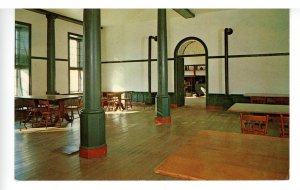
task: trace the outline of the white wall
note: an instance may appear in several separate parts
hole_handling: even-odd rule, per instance
[[[68,66],[68,62],[64,61],[56,61],[56,91],[62,94],[64,94],[68,93],[68,85],[69,87],[68,80],[68,71],[69,73]]]
[[[194,36],[203,40],[207,44],[209,56],[217,56],[224,55],[224,28],[231,27],[233,30],[233,34],[229,36],[229,54],[253,54],[289,52],[289,14],[288,10],[250,10],[245,9],[241,10],[227,10],[199,15],[191,19],[185,19],[180,17],[172,18],[168,18],[168,56],[173,57],[175,47],[179,41],[188,36]],[[106,36],[106,48],[103,57],[104,60],[116,60],[147,59],[147,45],[148,35],[156,35],[156,20],[141,22],[131,24],[125,22],[123,26],[112,26],[105,28]],[[289,89],[289,73],[286,69],[282,70],[282,67],[287,68],[289,67],[288,55],[280,59],[267,57],[252,58],[253,61],[261,63],[260,67],[264,70],[271,70],[272,73],[280,72],[280,79],[283,90],[264,88],[264,92],[281,93],[288,93]],[[225,93],[224,59],[209,59],[209,93]],[[245,66],[248,59],[241,58],[239,59],[230,59],[231,67],[229,86],[231,86],[230,93],[243,93],[246,91],[262,91],[261,87],[248,84],[246,87],[243,80],[233,80],[239,77],[240,72],[236,66],[238,61]],[[278,81],[275,82],[269,75],[263,75],[258,73],[257,81],[264,81],[271,86],[278,85]],[[130,88],[146,89],[138,82],[126,85],[124,81],[120,86],[126,86]],[[155,44],[153,41],[153,51],[152,58],[156,58]],[[140,66],[134,66],[131,68],[137,72],[143,72],[139,70]],[[272,58],[272,67],[268,64],[263,64]],[[173,91],[173,80],[169,86],[169,91]],[[169,60],[169,68],[173,67],[173,62]],[[169,80],[173,77],[173,73],[169,73]],[[146,63],[136,63],[137,65]],[[137,77],[137,81],[142,78]],[[244,87],[239,90],[242,85]]]
[[[230,60],[229,69],[230,67],[229,78],[229,91],[231,94],[246,93],[277,93],[288,94],[289,90],[289,79],[287,73],[289,73],[289,64],[283,64],[289,62],[289,58],[285,56],[286,57],[277,57],[255,58],[247,58],[239,59],[235,58]]]
[[[233,34],[229,36],[229,54],[233,55],[244,54],[251,54],[274,53],[289,52],[289,14],[288,10],[245,10],[229,10],[206,14],[198,15],[192,19],[181,21],[181,24],[175,24],[175,22],[179,22],[180,18],[173,19],[174,24],[171,25],[173,42],[179,41],[180,39],[190,35],[201,38],[207,44],[209,56],[213,56],[224,55],[224,29],[229,27],[233,29]],[[250,92],[289,93],[289,63],[288,56],[283,57],[265,57],[251,58],[250,60],[260,65],[260,69],[256,71],[257,76],[249,75],[241,75],[241,73],[247,72],[247,68],[252,67],[249,62],[249,58],[229,59],[230,66],[229,79],[230,93],[238,93]],[[225,88],[224,59],[209,59],[209,79],[209,93],[225,93]],[[265,81],[261,84],[268,84],[269,88],[264,88],[259,85],[261,81]],[[276,75],[276,81],[271,74],[265,75],[264,72],[265,71]],[[253,83],[248,83],[244,81],[253,81]],[[280,85],[280,89],[274,87]],[[175,47],[176,44],[170,44]],[[271,62],[273,64],[266,64]]]
[[[113,26],[104,26],[102,32],[103,42],[102,61],[140,60],[148,58],[148,35],[156,35],[155,21],[146,22],[132,23],[124,23],[123,25]],[[102,86],[103,90],[111,91],[118,89],[123,90],[144,91],[148,91],[148,62],[134,62],[132,63],[124,63],[102,64]],[[152,62],[152,83],[151,85],[152,91],[157,91],[157,66],[156,62]],[[157,43],[152,40],[152,58],[157,58]]]
[[[204,56],[202,57],[185,57],[184,60],[184,65],[194,65],[205,64],[205,61]]]
[[[104,91],[122,91],[126,90],[141,91],[147,91],[148,87],[148,82],[147,84],[148,77],[147,64],[143,63],[137,63],[133,62],[135,63],[125,63],[103,64],[102,67],[102,82],[101,82],[103,86],[102,89]]]
[[[31,24],[32,30],[32,56],[47,58],[47,21],[46,16],[41,14],[21,9],[18,9],[15,11],[16,15],[16,21],[26,22]],[[68,59],[68,32],[70,32],[83,35],[82,26],[68,22],[56,18],[55,23],[55,53],[56,59]],[[32,59],[32,95],[39,95],[46,94],[47,88],[47,61],[42,59]],[[56,91],[60,93],[68,93],[68,61],[56,61]]]
[[[47,61],[45,60],[32,60],[31,66],[32,78],[32,94],[35,95],[42,95],[46,94],[47,88]]]
[[[68,32],[70,32],[81,35],[83,34],[83,27],[80,25],[64,21],[60,19],[55,19],[55,50],[56,58],[68,59]]]
[[[289,10],[283,10],[262,9],[256,10],[248,9],[240,10],[236,9],[234,10],[227,10],[202,14],[190,19],[186,19],[179,17],[168,18],[167,24],[168,36],[168,58],[173,57],[174,50],[179,41],[186,37],[193,36],[200,38],[207,46],[209,56],[219,56],[224,55],[224,28],[231,27],[233,30],[233,34],[229,36],[229,54],[249,54],[278,53],[289,52]],[[289,61],[288,56],[282,57],[274,57],[242,58],[233,58],[229,59],[230,68],[229,79],[230,93],[259,92],[263,91],[273,93],[288,93],[289,89]],[[115,25],[104,26],[101,32],[102,36],[101,53],[102,61],[115,61],[147,59],[148,49],[148,35],[157,35],[157,21],[155,17],[153,20],[140,22],[126,23]],[[134,62],[132,63],[121,63],[103,64],[102,69],[102,86],[103,90],[113,90],[116,88],[139,91],[147,91],[147,62]],[[25,10],[16,10],[16,20],[32,23],[32,56],[46,57],[46,17],[42,15]],[[70,23],[56,19],[56,58],[67,59],[68,44],[67,41],[67,32],[82,34],[82,26]],[[224,59],[209,59],[208,75],[209,89],[209,93],[224,93]],[[61,93],[65,93],[65,89],[68,89],[67,79],[68,75],[67,70],[67,62],[56,62],[57,66],[56,81],[57,91]],[[45,68],[41,64],[38,68],[32,68],[33,70],[40,71],[39,75],[33,76],[33,90],[33,94],[45,92],[42,89],[46,86],[46,81],[38,76],[45,72]],[[174,91],[173,61],[168,61],[169,69],[169,92]],[[260,70],[255,73],[256,77],[245,73],[240,81],[241,72],[249,69],[254,62],[259,65]],[[152,70],[152,91],[157,91],[157,68],[156,63],[153,63]],[[157,43],[152,40],[152,58],[157,58]],[[262,80],[271,87],[280,85],[280,88],[267,88],[251,84],[259,84]],[[261,71],[267,71],[280,77],[275,80],[269,75],[257,73]],[[39,63],[44,64],[43,61],[34,60],[33,67]],[[246,83],[251,79],[253,83]],[[39,77],[39,81],[34,80]]]

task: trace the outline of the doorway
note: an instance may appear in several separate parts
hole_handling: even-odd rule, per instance
[[[208,92],[208,52],[206,44],[200,39],[196,37],[188,37],[183,39],[179,42],[175,48],[174,53],[174,85],[175,101],[177,106],[180,107],[185,105],[185,97],[201,96],[205,95],[205,101],[206,99],[206,95]]]

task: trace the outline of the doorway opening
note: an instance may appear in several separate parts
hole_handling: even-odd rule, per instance
[[[206,103],[206,95],[208,92],[208,52],[206,44],[200,39],[196,37],[188,37],[181,40],[177,45],[174,52],[174,82],[175,100],[178,107],[184,106],[186,98],[200,97],[205,98]]]

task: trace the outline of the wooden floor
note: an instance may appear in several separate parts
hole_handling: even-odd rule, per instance
[[[175,151],[188,140],[197,133],[202,130],[214,130],[227,131],[239,133],[240,129],[239,114],[222,111],[209,111],[205,109],[205,98],[186,98],[186,107],[174,108],[171,109],[171,113],[172,123],[158,125],[154,123],[155,111],[138,107],[134,107],[132,111],[117,112],[113,112],[106,114],[106,139],[108,150],[108,154],[100,158],[92,159],[79,158],[78,152],[70,155],[64,153],[64,148],[68,146],[79,146],[80,135],[79,132],[79,119],[75,119],[72,124],[64,122],[64,125],[71,130],[47,133],[23,133],[15,132],[15,179],[20,180],[178,180],[178,179],[154,173],[154,168],[158,166],[164,159]],[[269,135],[274,136],[279,136],[278,124],[274,124],[269,127]],[[15,129],[20,127],[19,122],[15,122]]]

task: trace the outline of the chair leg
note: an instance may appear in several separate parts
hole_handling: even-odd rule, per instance
[[[115,106],[113,100],[112,102],[108,102],[107,104],[106,111],[108,111],[112,110],[113,111]]]
[[[74,113],[72,108],[71,113],[71,119],[73,122],[74,118]]]
[[[47,119],[46,115],[42,114],[40,121],[38,122],[38,126],[41,126],[42,122],[44,122],[46,126],[47,129]]]
[[[62,120],[61,119],[61,118],[64,119],[60,116],[62,115],[58,112],[57,116],[58,118],[59,126],[61,127]],[[56,117],[55,115],[54,117]]]

